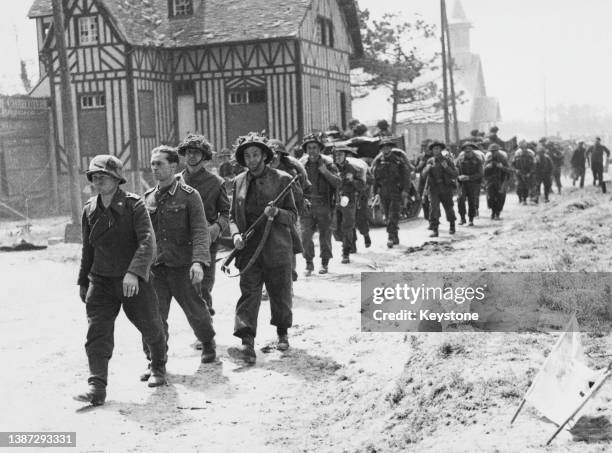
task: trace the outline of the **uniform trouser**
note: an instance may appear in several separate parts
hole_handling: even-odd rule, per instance
[[[355,204],[344,207],[336,207],[336,213],[337,229],[341,234],[343,256],[349,255],[353,250],[355,238],[356,206]]]
[[[523,177],[525,176],[518,175],[516,179],[517,185],[517,189],[516,189],[518,197],[519,197],[519,201],[525,201],[529,195],[531,188],[531,178]]]
[[[170,267],[163,265],[157,265],[152,267],[153,282],[159,305],[159,310],[163,325],[166,341],[166,351],[169,336],[168,329],[168,318],[171,301],[173,296],[182,309],[198,340],[204,343],[210,342],[216,336],[212,325],[212,321],[205,298],[200,296],[197,289],[191,282],[189,274],[190,266],[178,267]],[[205,286],[202,284],[202,293],[206,292]],[[145,344],[145,354],[147,349]]]
[[[202,297],[206,302],[208,308],[211,315],[215,314],[212,308],[213,303],[212,298],[212,290],[214,286],[215,281],[216,267],[216,259],[218,248],[218,243],[216,242],[210,245],[211,265],[206,267],[203,266],[204,275],[202,283],[202,290],[201,288]]]
[[[505,204],[506,196],[505,191],[501,190],[501,184],[489,184],[487,187],[487,203],[488,207],[492,212],[494,214],[498,214],[502,211]]]
[[[573,183],[577,182],[576,181],[576,180],[580,179],[580,188],[584,188],[585,174],[586,172],[584,167],[575,167],[573,170]]]
[[[591,167],[593,176],[593,184],[596,185],[598,181],[600,185],[602,184],[603,180],[603,163],[597,162],[596,163],[592,163]]]
[[[369,229],[368,212],[369,208],[368,205],[369,189],[359,194],[358,200],[358,204],[356,208],[356,216],[355,223],[358,230],[360,234],[364,236],[369,235]]]
[[[396,194],[381,194],[380,198],[383,211],[386,218],[386,230],[390,238],[397,236],[399,228],[398,226],[402,200],[400,192]]]
[[[312,262],[315,255],[313,237],[316,228],[319,232],[320,256],[322,260],[327,261],[332,258],[332,243],[331,239],[332,233],[331,229],[332,221],[332,211],[330,207],[319,203],[313,202],[309,213],[303,215],[300,219],[303,250],[303,257],[308,262]]]
[[[88,320],[87,338],[85,347],[90,369],[89,383],[98,386],[106,386],[108,378],[108,363],[112,355],[114,347],[114,332],[115,320],[122,306],[126,315],[131,322],[141,333],[150,355],[152,369],[163,369],[167,360],[166,353],[166,343],[156,295],[151,284],[139,278],[139,290],[138,294],[129,298],[123,296],[123,277],[105,277],[90,275],[90,283],[86,298],[86,309]]]
[[[476,216],[476,212],[478,208],[478,202],[480,194],[480,190],[481,182],[467,182],[462,182],[458,199],[457,201],[459,214],[461,218],[465,218],[466,212],[466,200],[468,207],[468,216],[471,220]]]
[[[558,190],[559,191],[560,191],[562,187],[561,180],[561,167],[555,167],[553,171],[553,175],[552,175],[556,186]]]
[[[551,176],[536,176],[535,181],[533,192],[533,200],[537,202],[539,198],[540,192],[540,187],[543,186],[544,198],[548,200],[552,185],[552,180]]]
[[[453,204],[453,193],[450,191],[436,192],[429,192],[430,202],[430,226],[434,228],[438,227],[441,214],[440,208],[440,204],[442,204],[448,222],[454,223],[456,219]]]
[[[425,220],[429,220],[430,204],[428,195],[425,189],[425,178],[421,176],[419,179],[419,183],[418,192],[421,199],[423,212]]]
[[[256,336],[258,315],[262,296],[262,287],[265,283],[269,298],[271,314],[271,325],[286,329],[292,326],[292,297],[291,292],[292,284],[291,267],[289,261],[282,265],[266,265],[261,254],[249,269],[240,276],[240,285],[241,295],[236,305],[234,335],[241,338],[245,336]]]

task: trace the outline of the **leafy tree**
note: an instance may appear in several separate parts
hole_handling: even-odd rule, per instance
[[[410,22],[403,21],[398,14],[388,13],[382,16],[382,20],[370,20],[369,10],[364,10],[359,12],[364,50],[363,57],[353,62],[353,68],[362,68],[363,74],[353,84],[353,95],[358,98],[367,96],[371,91],[380,88],[385,88],[390,93],[389,100],[392,104],[391,125],[391,132],[395,133],[398,113],[402,113],[402,107],[410,109],[409,105],[436,96],[435,89],[432,97],[432,84],[414,88],[413,82],[425,73],[436,69],[437,52],[427,56],[419,50],[427,40],[435,39],[435,26],[427,23],[418,15]]]

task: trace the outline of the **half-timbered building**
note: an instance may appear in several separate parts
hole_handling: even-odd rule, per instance
[[[220,149],[230,147],[238,136],[252,130],[264,130],[292,147],[310,130],[324,130],[333,122],[344,128],[351,113],[349,69],[349,57],[362,52],[356,6],[354,0],[64,0],[67,47],[78,132],[81,168],[85,169],[91,157],[99,153],[110,153],[121,157],[128,170],[148,168],[150,149],[162,143],[174,144],[189,132],[203,133]],[[62,131],[58,62],[54,39],[51,0],[35,0],[28,15],[36,20],[41,58],[41,75],[47,77],[55,111],[56,131]],[[58,150],[62,149],[63,139],[60,132],[57,138]],[[65,163],[65,157],[60,154],[60,163]]]

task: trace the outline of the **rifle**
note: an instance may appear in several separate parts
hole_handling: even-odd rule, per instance
[[[265,226],[268,230],[273,218],[270,218],[263,212],[250,227],[243,233],[241,233],[241,238],[245,244],[251,237],[255,231],[265,220],[269,224]],[[299,179],[300,174],[296,174],[289,183],[279,194],[275,199],[267,205],[274,207],[281,202],[294,185]],[[221,271],[230,277],[230,271],[229,266],[236,257],[240,254],[241,250],[234,248],[230,254],[225,259],[221,266]],[[250,267],[260,253],[267,238],[267,235],[264,231],[264,235],[258,247],[247,265],[242,272],[243,272]]]

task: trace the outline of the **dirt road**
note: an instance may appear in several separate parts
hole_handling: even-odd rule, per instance
[[[521,207],[511,194],[501,222],[489,220],[483,198],[476,227],[459,227],[454,238],[443,223],[439,239],[430,242],[424,220],[403,223],[400,233],[401,246],[388,251],[383,229],[373,231],[373,247],[365,251],[360,238],[359,252],[348,266],[339,264],[339,245],[328,276],[301,277],[295,286],[295,326],[290,332],[291,349],[284,354],[266,347],[276,338],[265,302],[261,309],[257,366],[244,369],[228,359],[226,348],[237,343],[232,334],[234,304],[239,296],[237,281],[220,275],[214,293],[219,361],[201,366],[198,352],[189,347],[194,339],[182,312],[174,304],[170,316],[169,386],[151,390],[137,379],[145,364],[138,334],[122,313],[117,322],[106,406],[85,409],[70,397],[84,388],[87,374],[84,340],[87,319],[75,283],[78,264],[79,246],[60,244],[38,252],[0,253],[2,304],[0,356],[3,362],[0,421],[1,431],[77,431],[77,451],[132,452],[160,451],[253,452],[386,452],[390,451],[447,452],[527,452],[534,451],[603,452],[612,450],[612,382],[589,407],[591,434],[601,440],[580,443],[586,428],[572,435],[564,431],[547,451],[542,446],[555,427],[527,409],[512,429],[507,424],[529,382],[557,337],[549,334],[369,334],[360,332],[360,271],[609,271],[612,267],[611,198],[589,187],[583,192],[569,190],[561,197],[554,195],[548,205]],[[610,361],[610,337],[584,337],[594,367],[603,367]],[[305,264],[299,257],[300,272]]]

